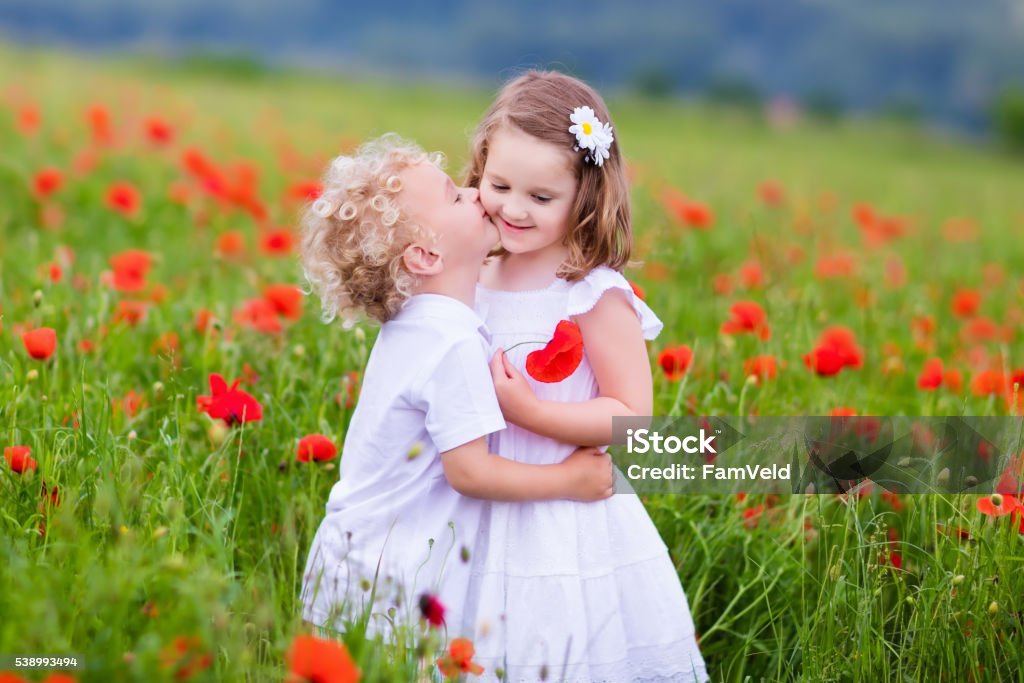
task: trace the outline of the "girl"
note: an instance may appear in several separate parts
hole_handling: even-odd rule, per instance
[[[621,157],[603,100],[586,84],[559,73],[530,72],[505,85],[476,131],[467,185],[479,187],[482,204],[497,225],[502,248],[482,269],[476,303],[499,348],[491,363],[498,401],[509,427],[488,437],[491,452],[533,464],[558,462],[578,446],[610,443],[613,416],[649,416],[652,411],[652,377],[644,340],[656,337],[663,325],[619,273],[630,257],[631,229],[628,190]],[[575,682],[702,681],[707,678],[685,595],[664,543],[636,495],[619,495],[591,504],[562,501],[491,504],[486,548],[477,548],[474,584],[480,586],[475,612],[480,621],[500,615],[477,639],[478,660],[486,667],[503,668],[509,681],[537,681],[547,670],[553,679]],[[578,324],[586,356],[572,374],[560,382],[538,382],[521,374],[528,354],[549,339],[563,319]]]
[[[488,370],[486,330],[472,308],[479,264],[496,241],[496,228],[480,206],[477,189],[456,187],[434,159],[412,144],[390,134],[361,147],[356,155],[334,159],[325,179],[323,195],[312,206],[304,219],[301,258],[307,278],[320,296],[326,319],[362,312],[383,324],[366,365],[363,389],[346,435],[340,481],[332,488],[325,517],[313,541],[303,579],[303,615],[308,622],[338,631],[368,608],[374,618],[391,606],[409,606],[421,592],[438,593],[449,612],[444,616],[451,636],[466,634],[460,616],[468,579],[467,554],[476,543],[477,525],[485,507],[482,500],[604,499],[612,493],[612,469],[609,457],[595,449],[582,449],[557,464],[535,465],[514,462],[488,453],[484,436],[504,426]],[[370,620],[370,633],[388,632],[389,618]]]

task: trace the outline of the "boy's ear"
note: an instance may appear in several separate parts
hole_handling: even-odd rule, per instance
[[[403,263],[410,272],[416,275],[435,275],[439,273],[443,270],[443,260],[440,254],[430,250],[419,244],[412,244],[407,247],[403,253]]]

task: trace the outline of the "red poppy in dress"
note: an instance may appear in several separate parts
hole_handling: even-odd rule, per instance
[[[759,304],[751,301],[740,301],[733,304],[730,308],[731,319],[721,325],[720,331],[725,334],[735,334],[748,333],[755,334],[762,340],[769,340],[771,332],[766,320],[766,314]]]
[[[685,344],[680,346],[668,347],[661,351],[658,357],[658,363],[669,381],[676,381],[682,378],[688,370],[693,360],[693,353],[691,348]]]
[[[240,380],[236,380],[229,388],[223,377],[216,373],[211,373],[209,377],[211,395],[203,395],[197,396],[197,409],[207,414],[214,419],[221,419],[230,426],[241,423],[262,420],[262,407],[255,398],[243,390],[237,388]]]
[[[144,129],[146,136],[151,143],[161,146],[168,144],[174,139],[174,129],[168,122],[161,118],[153,116],[144,120]]]
[[[645,295],[645,291],[640,286],[635,283],[630,281],[629,284],[632,290],[637,297],[642,300],[646,299]]]
[[[465,638],[456,638],[451,641],[448,653],[437,660],[437,665],[441,670],[444,676],[449,679],[456,679],[466,672],[477,676],[485,672],[483,667],[471,661],[475,653],[475,649],[471,641]]]
[[[934,357],[927,359],[917,380],[917,387],[924,390],[936,390],[942,385],[944,370],[943,362],[941,358]]]
[[[444,615],[445,611],[445,607],[435,595],[428,593],[423,593],[419,599],[419,606],[422,618],[432,627],[440,627],[445,624]]]
[[[294,246],[295,238],[291,231],[283,227],[282,229],[270,230],[263,233],[260,243],[261,248],[264,253],[271,256],[283,257],[291,254]]]
[[[106,195],[106,203],[109,208],[127,217],[133,217],[138,214],[141,206],[141,196],[137,189],[132,184],[125,182],[119,182],[111,185],[108,189]]]
[[[981,299],[980,293],[972,289],[961,289],[954,294],[951,305],[952,311],[955,316],[963,318],[968,318],[975,315],[980,305]]]
[[[244,302],[240,308],[235,311],[233,317],[237,324],[269,334],[275,334],[282,331],[283,327],[273,304],[263,298],[254,298]]]
[[[526,360],[526,372],[536,380],[545,383],[560,382],[573,374],[580,364],[584,353],[582,334],[576,324],[567,320],[561,320],[557,325],[552,338],[544,348],[530,353]]]
[[[359,683],[360,672],[343,643],[328,639],[321,639],[311,635],[300,635],[295,637],[287,654],[288,672],[286,683]]]
[[[290,320],[297,320],[302,317],[303,291],[294,285],[284,284],[271,284],[264,289],[264,297],[273,307],[278,314]]]
[[[57,339],[55,330],[52,328],[44,327],[25,332],[22,336],[22,342],[27,352],[31,358],[44,361],[50,358],[56,350]]]
[[[48,167],[37,172],[33,179],[33,189],[35,194],[38,198],[43,199],[48,197],[61,188],[63,184],[63,174],[57,169],[52,167]]]
[[[173,669],[175,679],[181,681],[187,680],[197,673],[210,667],[213,661],[212,654],[202,648],[201,640],[195,636],[177,636],[173,641],[161,650],[160,659],[161,667],[165,669]]]
[[[310,434],[299,440],[296,458],[299,462],[308,462],[311,460],[319,462],[331,460],[337,456],[337,448],[331,439],[324,435],[320,434]]]
[[[37,461],[30,456],[31,448],[26,446],[13,446],[4,448],[4,457],[10,468],[16,473],[21,474],[29,470],[37,470]]]
[[[152,258],[148,252],[142,250],[132,249],[117,253],[110,258],[109,262],[113,270],[113,287],[122,292],[137,292],[143,290],[146,286],[146,276],[152,264]]]

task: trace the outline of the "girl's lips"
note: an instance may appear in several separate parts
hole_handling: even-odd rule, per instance
[[[501,220],[505,227],[511,230],[520,231],[530,229],[530,226],[519,226],[512,224],[502,218]]]

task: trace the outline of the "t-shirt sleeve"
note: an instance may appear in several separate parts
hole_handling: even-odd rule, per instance
[[[422,386],[420,396],[426,414],[425,426],[438,451],[442,453],[489,434],[504,429],[506,425],[498,404],[482,339],[468,338],[457,342],[444,353]]]
[[[663,328],[663,324],[657,316],[636,293],[622,274],[604,265],[594,269],[583,279],[573,284],[568,296],[567,313],[569,317],[584,314],[593,309],[605,292],[615,289],[623,291],[636,313],[640,322],[644,339],[650,340],[656,338]]]

